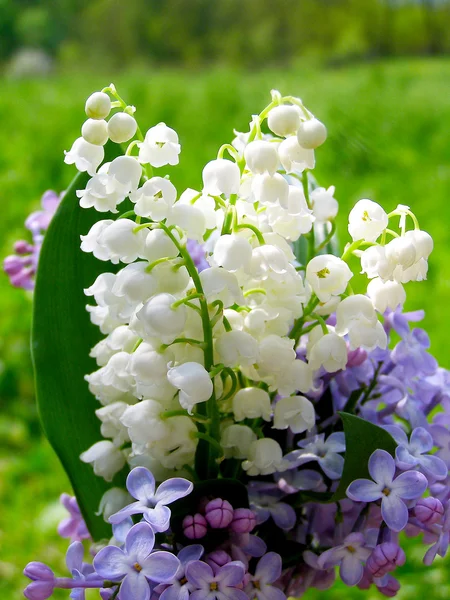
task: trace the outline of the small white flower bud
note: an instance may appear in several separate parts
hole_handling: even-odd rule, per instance
[[[300,116],[299,109],[292,105],[280,105],[270,110],[268,117],[268,126],[270,130],[278,136],[283,137],[296,133],[300,125]]]
[[[111,117],[107,124],[107,129],[109,137],[114,143],[124,143],[131,139],[135,134],[137,130],[137,123],[134,117],[124,112],[118,112]]]
[[[293,396],[291,397],[282,398],[275,404],[274,415],[274,421],[273,428],[278,429],[286,429],[289,427],[293,433],[298,434],[313,428],[315,423],[315,412],[314,405],[308,399],[303,396]]]
[[[324,254],[316,256],[310,260],[306,268],[306,279],[321,302],[326,302],[333,296],[343,294],[353,274],[347,264],[339,258],[333,255]]]
[[[125,489],[114,487],[106,491],[103,495],[101,499],[98,512],[96,514],[97,516],[102,515],[104,520],[108,522],[109,517],[117,512],[132,502],[133,500]]]
[[[125,463],[125,458],[123,453],[115,447],[111,441],[104,440],[96,443],[80,455],[81,462],[89,463],[93,465],[95,475],[102,477],[107,481],[111,481],[116,473],[121,470]]]
[[[282,450],[278,442],[270,438],[264,438],[254,441],[250,446],[247,460],[243,461],[242,466],[249,476],[266,475],[285,470],[288,468],[289,464],[287,460],[283,459]]]
[[[380,205],[368,199],[364,199],[357,202],[349,214],[349,221],[348,230],[353,240],[363,240],[369,242],[374,242],[388,226],[388,218],[386,213]]]
[[[111,102],[110,98],[106,93],[100,92],[95,92],[86,100],[85,111],[87,116],[93,119],[105,119],[109,115],[111,108]]]
[[[92,144],[102,146],[107,142],[108,138],[108,129],[106,121],[102,120],[88,119],[83,125],[81,130],[82,136],[84,140]]]
[[[245,148],[244,155],[248,169],[255,174],[261,174],[266,172],[273,174],[277,169],[279,161],[275,144],[264,140],[256,140],[249,143]]]
[[[264,389],[253,387],[240,389],[233,398],[233,410],[236,421],[241,421],[247,418],[251,419],[258,418],[262,418],[266,421],[270,421],[272,412],[270,398],[269,394]]]
[[[225,159],[218,159],[210,161],[204,168],[202,175],[205,194],[218,195],[224,194],[227,196],[238,193],[240,185],[240,172],[239,167],[235,163]]]
[[[215,245],[213,256],[215,263],[229,271],[236,271],[239,269],[248,267],[252,257],[252,248],[247,239],[233,234],[229,234],[219,237]]]
[[[249,449],[252,442],[256,441],[257,437],[250,427],[243,425],[232,424],[224,429],[221,438],[221,446],[223,447],[226,458],[232,458],[243,459],[248,456]]]
[[[376,278],[369,282],[367,289],[367,292],[373,303],[375,309],[381,313],[384,313],[387,309],[394,310],[400,305],[404,304],[406,300],[406,293],[402,284],[392,281],[383,282],[380,278]]]
[[[182,305],[172,309],[172,305],[176,302],[176,298],[170,294],[162,293],[150,299],[136,314],[138,320],[142,322],[145,332],[147,336],[159,338],[165,343],[170,344],[176,338],[182,334],[186,321],[186,307]]]
[[[297,132],[297,138],[299,145],[306,149],[314,149],[323,144],[327,137],[327,130],[324,124],[316,118],[313,118],[306,121],[302,121]]]

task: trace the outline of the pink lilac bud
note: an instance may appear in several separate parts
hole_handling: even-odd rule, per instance
[[[256,525],[256,519],[254,513],[250,509],[244,508],[239,508],[234,510],[233,520],[230,525],[230,529],[235,532],[240,533],[249,533],[253,530]]]
[[[416,518],[422,523],[428,525],[440,522],[444,514],[444,508],[439,499],[430,496],[430,497],[419,499],[416,504],[414,511]]]
[[[30,562],[25,568],[23,572],[25,576],[33,581],[24,589],[24,596],[29,600],[45,600],[50,597],[53,593],[56,581],[52,571],[46,564],[39,562]]]
[[[189,515],[185,517],[182,524],[185,537],[192,539],[198,539],[202,538],[206,535],[207,531],[207,522],[204,516],[198,513],[193,516]]]
[[[378,587],[378,591],[382,593],[385,597],[392,597],[396,596],[401,587],[399,582],[393,577],[390,574],[385,582],[384,580],[382,586]]]
[[[217,529],[226,528],[233,521],[233,508],[229,502],[220,498],[217,498],[208,502],[205,508],[205,516],[208,523],[212,528]]]
[[[391,542],[385,542],[375,547],[368,559],[366,565],[368,569],[374,577],[378,578],[393,570],[398,566],[402,566],[406,560],[405,554],[402,548],[395,543]]]
[[[23,255],[32,253],[34,249],[32,245],[27,242],[23,240],[20,240],[14,243],[14,250],[16,254]]]
[[[205,559],[206,562],[213,570],[215,572],[228,563],[232,561],[231,557],[223,550],[216,550],[207,555]]]

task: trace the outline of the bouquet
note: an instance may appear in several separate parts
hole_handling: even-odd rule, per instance
[[[423,536],[425,565],[447,552],[450,527],[450,423],[449,376],[429,353],[429,336],[413,324],[423,319],[423,312],[403,313],[407,282],[425,280],[433,243],[409,207],[401,204],[388,212],[368,198],[357,202],[348,216],[349,241],[340,253],[336,237],[337,202],[334,187],[320,187],[313,176],[316,149],[327,139],[327,129],[298,98],[272,91],[270,104],[202,169],[202,190],[188,188],[180,194],[166,172],[179,163],[181,148],[177,132],[162,122],[142,134],[131,107],[112,85],[88,97],[82,133],[64,158],[80,172],[63,197],[45,235],[38,266],[34,302],[33,350],[39,407],[44,428],[69,475],[77,497],[61,496],[69,514],[58,531],[70,540],[66,561],[70,575],[58,576],[44,563],[30,562],[23,573],[31,580],[23,594],[31,600],[45,600],[58,588],[68,589],[72,598],[83,599],[87,589],[95,588],[103,600],[277,600],[303,595],[311,586],[324,591],[334,584],[337,566],[343,583],[393,596],[401,586],[392,573],[407,560],[398,535]]]

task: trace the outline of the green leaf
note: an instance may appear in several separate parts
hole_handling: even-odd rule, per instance
[[[384,449],[394,457],[397,445],[391,435],[385,430],[359,417],[342,411],[340,415],[343,422],[346,441],[346,447],[344,468],[342,477],[338,488],[332,497],[331,501],[334,502],[346,497],[346,490],[352,481],[359,478],[370,478],[368,467],[368,462],[371,455],[376,449]]]
[[[79,454],[101,439],[99,422],[94,413],[99,404],[89,391],[84,376],[97,368],[95,361],[89,357],[90,350],[99,340],[101,335],[97,327],[91,324],[86,308],[87,300],[82,290],[90,286],[98,275],[103,271],[111,269],[111,265],[100,261],[80,250],[80,234],[86,234],[96,221],[111,216],[99,213],[93,209],[81,209],[75,190],[84,188],[89,178],[88,174],[80,173],[75,177],[67,191],[47,231],[40,256],[35,289],[32,337],[32,353],[35,372],[37,401],[40,417],[45,433],[67,472],[87,525],[94,540],[109,537],[111,533],[110,526],[95,514],[102,496],[110,485],[101,478],[94,475],[92,467],[79,461]],[[108,143],[105,148],[106,160],[111,160],[121,153],[118,145]]]

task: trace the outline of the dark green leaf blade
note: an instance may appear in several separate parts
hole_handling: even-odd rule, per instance
[[[111,536],[110,527],[99,517],[95,515],[101,497],[109,486],[103,479],[94,475],[92,467],[81,462],[79,454],[101,439],[98,420],[94,412],[99,405],[89,391],[84,376],[97,368],[94,360],[89,357],[90,350],[99,340],[101,335],[97,327],[91,324],[85,308],[87,301],[82,289],[90,286],[98,275],[111,267],[80,250],[80,235],[85,234],[96,221],[111,216],[80,208],[76,190],[84,188],[89,178],[88,174],[80,173],[75,177],[67,191],[46,233],[40,256],[35,289],[32,335],[32,352],[35,374],[38,409],[45,433],[67,472],[87,525],[94,540]],[[106,147],[106,159],[111,160],[121,153],[118,145],[110,143]]]
[[[344,468],[342,477],[338,488],[331,499],[332,503],[346,497],[346,490],[352,481],[359,478],[370,478],[368,470],[368,462],[371,455],[376,449],[384,449],[394,456],[397,444],[389,433],[380,427],[352,414],[341,412],[340,415],[343,422],[346,441],[346,448]]]

